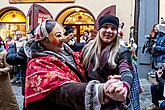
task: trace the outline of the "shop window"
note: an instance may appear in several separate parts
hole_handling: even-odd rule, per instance
[[[10,35],[13,39],[15,36],[16,31],[21,31],[22,35],[25,36],[26,36],[26,26],[24,25],[27,25],[23,23],[21,24],[8,24],[4,23],[2,24],[1,22],[0,27],[0,35],[4,41],[5,39],[5,37],[9,35],[9,37]]]
[[[65,19],[64,24],[94,24],[94,20],[92,16],[90,14],[83,12],[76,12],[70,15]]]

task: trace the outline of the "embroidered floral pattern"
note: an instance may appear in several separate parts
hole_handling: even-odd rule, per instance
[[[26,77],[25,92],[25,96],[26,104],[29,102],[40,99],[44,97],[56,88],[62,84],[66,82],[71,81],[80,82],[80,80],[74,72],[70,70],[68,66],[65,63],[53,56],[44,56],[36,58],[35,58],[29,61],[27,68]],[[78,70],[84,74],[84,71],[80,63],[79,58],[77,53],[77,57],[75,54],[75,58],[77,66]]]

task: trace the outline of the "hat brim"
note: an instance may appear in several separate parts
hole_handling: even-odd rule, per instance
[[[67,32],[72,32],[76,29],[72,28],[66,31]]]
[[[114,26],[114,28],[115,26],[117,30],[118,28],[118,27],[112,23],[105,23],[100,27],[99,26],[98,30],[102,28],[104,26],[109,24]]]

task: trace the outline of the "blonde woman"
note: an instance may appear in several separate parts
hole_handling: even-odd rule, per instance
[[[90,41],[83,49],[83,64],[85,65],[85,69],[87,74],[87,77],[88,81],[93,80],[98,80],[101,82],[105,82],[109,79],[113,78],[115,74],[116,75],[120,75],[121,77],[122,84],[120,85],[125,91],[124,93],[128,98],[133,81],[133,77],[132,72],[133,74],[133,69],[131,59],[130,52],[127,48],[120,46],[119,42],[118,31],[119,24],[119,20],[117,17],[110,15],[105,15],[107,16],[102,16],[99,21],[99,24],[96,37],[95,39]],[[116,110],[116,108],[121,109],[122,106],[127,104],[129,100],[125,102],[119,102],[115,100],[111,99],[111,101],[104,104],[103,108],[105,107],[106,109],[107,105],[112,105],[111,108]]]

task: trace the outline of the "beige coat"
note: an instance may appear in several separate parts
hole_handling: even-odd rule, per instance
[[[8,65],[6,62],[6,56],[7,52],[6,51],[2,51],[1,53],[0,51],[0,110],[19,110],[19,106],[18,106],[14,93],[12,89],[12,85],[11,85],[9,72],[11,71],[12,67],[13,66]]]

